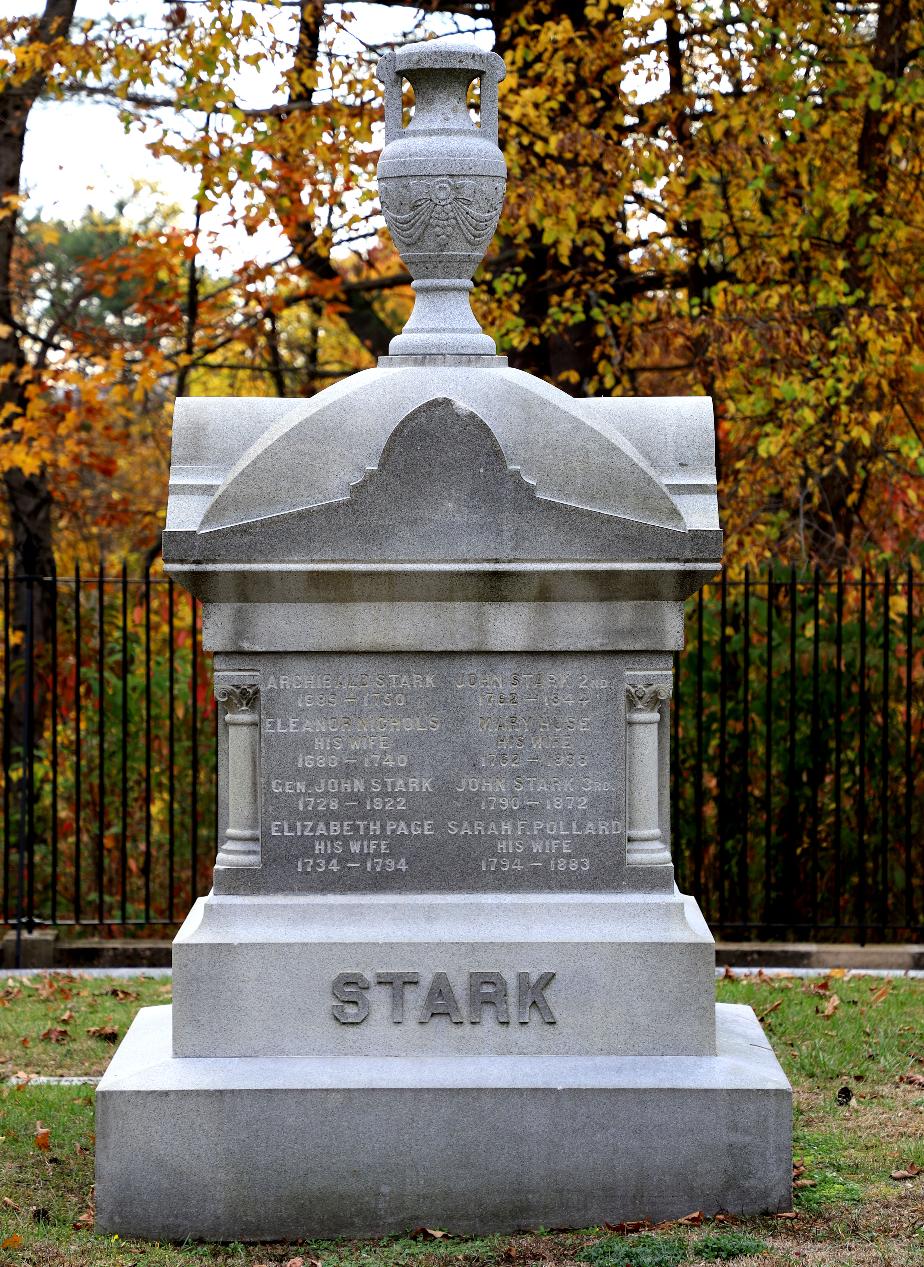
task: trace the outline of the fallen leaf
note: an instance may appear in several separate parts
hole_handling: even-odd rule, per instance
[[[723,979],[728,980],[737,980],[738,977],[731,967],[725,966],[723,974]]]
[[[921,1169],[912,1162],[905,1170],[895,1170],[890,1173],[890,1178],[897,1181],[912,1179],[922,1173]]]
[[[817,1181],[805,1178],[795,1179],[792,1186],[797,1189],[813,1188],[817,1186]]]
[[[121,1002],[138,1000],[140,997],[139,993],[129,990],[117,987],[112,987],[108,992],[109,995]]]
[[[629,1221],[613,1224],[607,1222],[603,1224],[604,1228],[609,1231],[623,1235],[630,1235],[647,1229],[652,1226],[649,1220],[641,1220]]]
[[[426,1227],[419,1227],[411,1233],[411,1239],[430,1240],[441,1240],[448,1237],[449,1233],[441,1229],[434,1229]]]
[[[666,1230],[678,1226],[694,1226],[702,1223],[704,1219],[704,1215],[702,1211],[695,1211],[687,1215],[676,1219],[666,1220],[654,1225],[654,1230]]]
[[[24,1036],[20,1040],[21,1045],[26,1048],[28,1048],[30,1044],[29,1038]]]
[[[282,1267],[304,1267],[304,1259],[301,1257],[294,1257],[286,1262]]]
[[[787,1212],[781,1212],[774,1215],[775,1218],[785,1220],[795,1220],[798,1216],[796,1211],[789,1211]]]
[[[833,968],[828,974],[829,978],[837,980],[846,978],[847,974],[847,970],[843,968]]]
[[[824,1019],[831,1019],[840,1005],[840,1000],[838,995],[834,992],[831,996],[822,1014]]]
[[[41,1035],[41,1039],[47,1041],[58,1044],[64,1043],[69,1040],[70,1035],[67,1029],[53,1026],[45,1030]]]
[[[73,1229],[78,1231],[85,1230],[92,1230],[95,1222],[95,1213],[92,1208],[88,1208],[72,1225]]]
[[[782,1006],[782,1000],[778,999],[772,1004],[757,1016],[758,1021],[762,1023],[765,1018]]]
[[[17,1233],[14,1233],[3,1240],[0,1244],[0,1248],[7,1249],[15,1249],[20,1247],[23,1243],[23,1237]]]
[[[877,1005],[886,999],[890,992],[890,984],[886,984],[875,990],[871,997],[870,1001],[871,1005]]]
[[[2,1204],[8,1207],[13,1209],[18,1210],[19,1208],[13,1200],[7,1196],[2,1197]]]
[[[898,1082],[903,1083],[918,1088],[924,1088],[924,1075],[913,1073],[908,1073],[899,1076]]]
[[[59,1019],[62,1024],[67,1024],[71,1022],[75,1019],[75,1014],[70,1008],[62,1014],[62,1015]]]
[[[50,1150],[50,1128],[45,1127],[39,1122],[37,1122],[34,1138],[35,1145],[41,1150],[46,1151]]]
[[[86,1032],[89,1036],[94,1037],[106,1042],[115,1043],[118,1038],[118,1031],[116,1027],[103,1025],[101,1026],[89,1027]]]

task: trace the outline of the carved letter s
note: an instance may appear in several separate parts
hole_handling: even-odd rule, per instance
[[[332,994],[340,1002],[332,1007],[332,1012],[336,1020],[343,1024],[360,1024],[367,1018],[370,1009],[368,999],[362,992],[370,988],[370,981],[362,973],[341,973],[334,980],[332,987]]]

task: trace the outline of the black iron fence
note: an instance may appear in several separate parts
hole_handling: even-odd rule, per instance
[[[924,709],[920,673],[924,616],[912,567],[899,572],[724,574],[687,606],[687,648],[676,656],[673,704],[673,845],[680,887],[696,895],[715,930],[724,936],[894,940],[914,937],[924,929],[924,819],[922,808]],[[209,666],[199,647],[199,606],[160,574],[130,577],[125,568],[89,576],[3,577],[2,918],[27,930],[41,924],[161,930],[179,923],[195,896],[208,889],[216,834],[215,767],[216,716]]]

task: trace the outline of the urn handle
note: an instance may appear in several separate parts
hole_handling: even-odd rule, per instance
[[[471,72],[469,82],[480,77],[480,130],[485,139],[496,145],[498,141],[498,85],[507,73],[504,62],[498,55],[474,45],[445,45],[435,40],[387,52],[379,61],[376,74],[383,85],[386,145],[403,135],[402,81],[407,77],[413,85],[415,71]]]
[[[396,52],[390,51],[380,58],[377,67],[377,76],[384,87],[384,119],[387,144],[395,140],[403,130],[402,77],[396,70]]]

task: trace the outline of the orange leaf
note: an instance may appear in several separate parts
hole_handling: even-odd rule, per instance
[[[34,1138],[35,1145],[41,1150],[46,1151],[50,1150],[50,1129],[37,1122]]]
[[[18,1233],[14,1233],[3,1240],[0,1244],[0,1248],[7,1249],[15,1249],[20,1247],[23,1243],[23,1238]]]
[[[94,1037],[106,1042],[115,1043],[118,1038],[118,1031],[115,1027],[103,1025],[104,1026],[89,1027],[86,1032],[89,1036]]]
[[[822,1014],[825,1019],[831,1019],[840,1005],[840,1001],[839,997],[836,993],[832,994]]]

